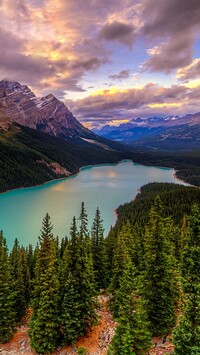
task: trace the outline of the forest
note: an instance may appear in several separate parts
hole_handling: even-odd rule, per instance
[[[98,307],[97,296],[103,292],[109,295],[109,307],[118,325],[113,339],[108,350],[107,355],[136,355],[147,354],[152,345],[152,336],[162,336],[164,341],[171,333],[174,346],[174,355],[200,355],[200,188],[161,183],[153,183],[142,187],[135,200],[118,208],[118,221],[105,238],[101,213],[98,207],[95,212],[91,231],[88,226],[88,218],[85,204],[82,202],[78,218],[74,217],[71,225],[70,234],[61,240],[53,235],[53,227],[48,212],[43,220],[41,232],[37,245],[22,246],[15,240],[12,250],[8,250],[3,232],[0,233],[0,344],[11,339],[26,312],[28,307],[31,307],[31,314],[29,334],[32,349],[41,354],[49,354],[60,345],[75,344],[78,338],[86,333],[87,329],[97,324],[99,320],[96,311]]]

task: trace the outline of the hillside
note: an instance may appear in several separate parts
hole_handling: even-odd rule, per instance
[[[68,142],[58,138],[30,128],[21,126],[17,124],[12,124],[6,129],[0,131],[0,192],[10,189],[21,187],[25,187],[43,183],[50,180],[68,176],[77,173],[80,167],[87,165],[110,163],[117,162],[125,156],[123,152],[118,151],[108,146],[93,146],[82,146]]]
[[[199,203],[200,199],[200,189],[195,187],[184,186],[171,183],[157,183],[153,182],[155,183],[150,183],[141,187],[141,190],[133,201],[125,204],[118,207],[117,212],[118,219],[116,224],[114,228],[116,231],[120,229],[123,223],[129,220],[132,225],[138,224],[140,227],[144,228],[145,224],[148,222],[149,212],[152,206],[157,195],[159,195],[165,207],[164,211],[164,216],[167,217],[171,216],[176,224],[180,224],[182,219],[185,214],[189,214],[191,207],[194,203]]]

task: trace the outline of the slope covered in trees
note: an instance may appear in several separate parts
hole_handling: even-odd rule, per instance
[[[150,184],[145,186],[134,201],[118,209],[119,220],[115,227],[111,229],[107,237],[103,237],[103,225],[99,208],[94,213],[94,221],[90,232],[88,228],[87,213],[83,202],[79,218],[72,221],[70,235],[60,241],[54,236],[51,221],[48,213],[44,219],[38,245],[34,248],[30,246],[24,250],[16,239],[12,251],[8,252],[5,239],[2,232],[0,238],[0,341],[5,342],[12,336],[28,305],[31,305],[32,311],[29,334],[32,348],[43,354],[48,354],[59,345],[75,344],[78,338],[99,321],[96,312],[98,306],[96,297],[104,288],[110,297],[109,306],[118,325],[111,345],[108,350],[108,354],[119,355],[136,355],[147,354],[151,346],[152,336],[161,336],[164,342],[168,334],[174,333],[175,355],[191,355],[200,353],[199,300],[199,275],[200,265],[199,250],[200,228],[200,189],[170,184]]]
[[[80,167],[87,165],[91,165],[109,163],[116,163],[120,160],[126,157],[126,153],[122,151],[124,149],[119,144],[110,142],[110,146],[105,148],[104,144],[97,146],[90,144],[83,146],[69,142],[29,128],[16,125],[12,125],[8,130],[0,130],[0,192],[19,187],[25,187],[40,184],[50,180],[71,175],[77,173]]]

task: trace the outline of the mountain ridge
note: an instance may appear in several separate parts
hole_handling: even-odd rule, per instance
[[[131,145],[136,145],[169,150],[178,149],[188,149],[199,148],[200,144],[200,112],[179,117],[178,116],[174,117],[172,116],[164,118],[152,117],[145,119],[138,118],[116,126],[105,125],[101,130],[95,130],[95,133],[105,138]]]
[[[7,127],[10,123],[15,122],[23,126],[38,130],[53,136],[82,145],[105,143],[105,141],[94,133],[82,125],[72,114],[64,103],[56,98],[53,94],[49,94],[43,97],[38,98],[30,89],[27,85],[21,85],[21,83],[4,80],[0,80],[0,126],[2,129]]]

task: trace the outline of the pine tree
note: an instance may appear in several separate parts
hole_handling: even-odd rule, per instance
[[[187,354],[196,355],[200,354],[200,207],[196,205],[192,209],[191,216],[189,217],[187,231],[187,238],[184,237],[184,247],[182,257],[182,272],[184,279],[184,288],[185,300],[184,313],[177,328],[174,333],[175,355],[183,355]]]
[[[122,232],[121,230],[117,236],[116,244],[113,257],[112,266],[112,275],[111,286],[111,290],[117,290],[119,287],[119,281],[128,262],[130,262],[130,258],[123,234],[123,230]]]
[[[64,292],[62,304],[62,330],[64,341],[67,344],[75,343],[78,337],[84,334],[85,328],[82,322],[82,312],[80,300],[80,296],[78,292],[79,290],[79,286],[76,279],[73,277],[71,272],[69,272],[65,281],[64,286]]]
[[[154,335],[163,335],[169,332],[170,327],[174,325],[175,321],[175,302],[176,296],[174,280],[174,274],[172,268],[173,263],[170,252],[171,250],[171,246],[169,242],[169,237],[167,234],[168,229],[165,225],[165,221],[162,217],[162,213],[163,207],[159,197],[155,199],[154,205],[150,211],[148,227],[147,225],[145,233],[144,251],[145,249],[144,262],[145,268],[143,284],[144,284],[144,294],[146,301],[147,312],[152,329]]]
[[[13,285],[12,281],[10,263],[9,265],[8,251],[5,238],[3,237],[3,233],[1,230],[0,235],[0,343],[3,343],[9,341],[15,329],[16,322],[15,301],[15,294],[12,285]]]
[[[136,269],[129,261],[120,278],[119,284],[119,288],[116,293],[115,301],[118,305],[118,316],[117,320],[119,324],[112,342],[112,348],[113,354],[118,355],[129,355],[133,354],[134,355],[145,354],[151,345],[151,335],[149,329],[149,324],[147,320],[147,315],[144,309],[144,304],[139,293],[138,286],[139,281],[138,278],[138,273]]]
[[[65,237],[61,239],[60,252],[60,258],[63,259],[64,253],[67,246],[69,242],[67,235],[66,237]]]
[[[25,291],[25,295],[24,295],[26,307],[29,305],[30,299],[31,288],[30,281],[30,273],[28,264],[27,255],[26,251],[24,247],[21,247],[21,251],[20,252],[21,256],[22,270],[24,286]]]
[[[58,331],[60,323],[59,314],[59,286],[57,265],[55,241],[52,234],[52,227],[48,213],[44,219],[41,233],[39,250],[37,255],[35,273],[34,289],[33,294],[32,307],[33,311],[30,323],[30,329],[29,333],[31,340],[31,347],[40,353],[48,354],[55,348],[58,343],[58,339],[59,335]]]
[[[10,255],[11,268],[12,272],[13,286],[15,293],[15,297],[16,317],[17,315],[16,321],[18,321],[19,322],[24,315],[26,311],[27,305],[29,300],[29,283],[27,286],[28,277],[27,273],[28,273],[27,267],[27,263],[25,266],[24,261],[25,255],[22,255],[21,249],[19,245],[19,243],[17,239],[15,239],[14,245]],[[26,285],[27,287],[28,289],[26,289]],[[26,281],[25,279],[26,276]]]
[[[112,282],[111,281],[112,273],[112,264],[114,253],[114,251],[116,243],[116,238],[115,233],[113,228],[111,226],[111,228],[106,238],[105,239],[105,244],[107,260],[107,264],[108,276],[107,274],[108,279],[108,283]]]
[[[139,235],[137,226],[138,225],[134,226],[134,231],[132,231],[131,226],[129,220],[127,220],[126,223],[123,224],[121,230],[129,255],[133,264],[134,264],[138,269],[142,260],[143,251],[142,248],[142,242]]]
[[[93,299],[94,293],[94,277],[92,265],[92,261],[90,258],[85,240],[77,231],[76,220],[74,216],[70,232],[71,238],[65,252],[63,259],[62,291],[62,326],[64,339],[67,343],[76,341],[79,336],[84,335],[87,327],[93,325],[96,321],[95,304]],[[73,313],[73,319],[70,318]]]
[[[87,239],[89,235],[88,226],[88,217],[86,211],[84,202],[82,202],[81,207],[80,215],[79,218],[80,222],[80,226],[79,233],[81,240],[86,239]]]
[[[102,288],[104,289],[107,285],[108,281],[107,258],[105,245],[104,234],[103,221],[102,221],[100,213],[99,208],[97,208],[91,231],[92,255],[93,259],[93,264],[95,275],[95,282],[98,290]]]
[[[32,243],[31,245],[30,243],[26,249],[27,262],[30,276],[31,281],[32,280],[34,276],[35,259],[34,254]]]

